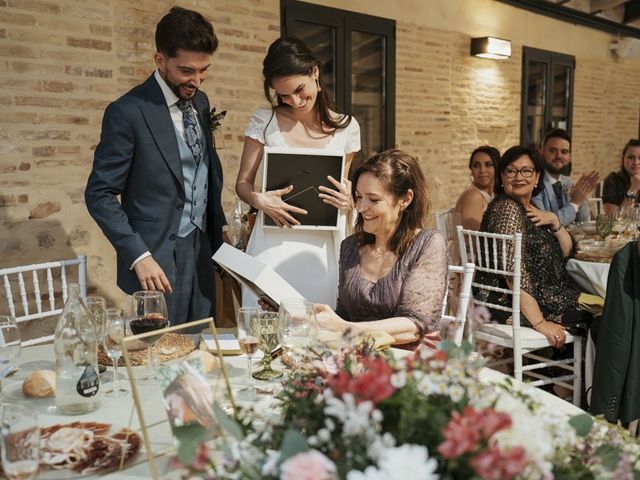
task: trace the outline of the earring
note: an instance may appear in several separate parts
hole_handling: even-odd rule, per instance
[[[315,80],[317,88],[317,91],[320,92],[322,91],[321,87],[320,87],[318,78],[315,79]]]

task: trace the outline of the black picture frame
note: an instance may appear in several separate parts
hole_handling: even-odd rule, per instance
[[[305,229],[337,230],[338,226],[339,212],[335,207],[324,202],[318,195],[320,185],[335,189],[327,177],[330,176],[339,181],[344,177],[344,154],[340,153],[324,152],[320,153],[312,149],[299,149],[266,147],[264,151],[263,192],[277,190],[293,185],[294,189],[281,198],[291,205],[307,210],[307,214],[291,214],[301,223],[294,228]],[[269,216],[263,214],[263,226],[279,228]]]

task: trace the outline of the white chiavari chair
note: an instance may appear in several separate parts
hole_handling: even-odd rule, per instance
[[[582,383],[581,365],[582,359],[582,338],[566,333],[566,344],[574,343],[574,354],[572,359],[552,360],[534,353],[537,350],[551,346],[545,336],[532,328],[520,325],[520,298],[522,233],[518,233],[511,235],[497,234],[467,230],[458,225],[457,230],[462,261],[474,263],[476,274],[471,286],[476,290],[499,293],[510,296],[511,302],[510,306],[499,305],[491,302],[478,300],[478,294],[474,295],[474,304],[483,305],[490,309],[511,312],[511,324],[483,324],[474,331],[474,339],[484,341],[511,349],[513,353],[513,374],[517,380],[522,381],[524,375],[535,379],[528,384],[538,387],[551,384],[559,385],[573,390],[573,404],[580,406]],[[481,272],[504,276],[511,288],[502,288],[480,283],[477,274]],[[537,371],[548,367],[557,367],[570,373],[551,378]],[[523,357],[533,360],[523,366]],[[506,261],[509,254],[513,260],[511,264]]]
[[[448,265],[448,271],[449,275],[448,280],[449,287],[445,293],[442,304],[441,317],[441,324],[449,334],[451,334],[456,345],[460,346],[462,343],[467,313],[471,296],[471,291],[472,283],[475,267],[472,263],[467,263],[462,266]],[[450,288],[457,288],[457,282],[453,282],[452,279],[457,276],[462,276],[460,292],[452,292]],[[456,310],[454,311],[448,306],[456,300],[456,295],[453,293],[457,293],[457,301]],[[451,324],[455,327],[451,333]]]
[[[75,259],[48,262],[0,269],[0,277],[3,283],[9,312],[16,320],[18,324],[29,321],[51,317],[61,313],[68,294],[68,283],[78,282],[80,289],[81,297],[86,297],[87,277],[86,256],[80,256]],[[53,334],[21,342],[25,346],[46,342],[53,339]],[[69,278],[73,271],[77,271],[77,281]]]

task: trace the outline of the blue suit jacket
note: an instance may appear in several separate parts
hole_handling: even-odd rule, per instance
[[[93,169],[89,177],[85,192],[85,201],[89,211],[117,252],[117,280],[119,287],[128,294],[140,289],[139,281],[130,266],[144,251],[149,251],[162,268],[171,283],[175,282],[174,248],[185,198],[183,175],[176,135],[165,98],[155,78],[152,74],[144,83],[136,87],[108,106],[104,115],[100,140],[95,150]],[[210,162],[208,187],[207,232],[213,252],[222,242],[222,227],[225,218],[221,206],[222,168],[208,131],[210,123],[209,100],[200,90],[193,100],[206,136],[206,153]],[[116,195],[122,195],[119,202]]]
[[[562,225],[567,225],[573,222],[585,222],[590,220],[588,206],[588,202],[584,202],[576,213],[574,207],[570,204],[571,200],[569,194],[569,192],[573,184],[570,178],[560,175],[559,181],[563,184],[563,196],[564,204],[562,208],[558,208],[558,204],[552,184],[550,175],[546,171],[543,180],[543,189],[531,201],[540,209],[553,212],[558,216]]]

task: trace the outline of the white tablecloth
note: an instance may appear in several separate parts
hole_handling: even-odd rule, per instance
[[[129,424],[129,418],[133,418],[131,428],[136,431],[139,427],[131,395],[122,398],[112,399],[103,397],[99,409],[89,414],[76,416],[62,416],[55,413],[54,399],[26,399],[21,392],[21,384],[24,377],[31,371],[41,369],[54,369],[53,350],[51,345],[24,348],[17,364],[21,370],[11,377],[3,380],[3,393],[6,401],[27,404],[38,410],[40,426],[45,426],[76,421],[91,421],[111,423],[116,430]],[[174,451],[172,437],[162,401],[159,387],[138,387],[142,401],[146,424],[149,428],[153,449],[156,454],[155,461],[160,475],[167,478],[175,476],[168,464],[169,456]],[[54,480],[74,478],[121,480],[137,480],[151,477],[144,446],[138,456],[128,463],[124,471],[100,476],[96,475],[80,475],[68,470],[50,470],[38,476],[38,480]],[[246,383],[246,358],[238,356],[227,356],[225,362],[233,390],[237,392]],[[539,400],[550,408],[568,415],[575,415],[584,412],[570,403],[539,389],[534,389]],[[259,395],[257,400],[250,402],[255,410],[271,417],[277,413],[277,407],[270,395]],[[480,380],[484,383],[500,383],[507,375],[485,368],[480,372]],[[277,381],[270,384],[256,381],[256,386],[267,389],[272,389],[277,385]],[[133,374],[143,376],[145,367],[135,367]],[[129,387],[128,380],[123,377],[121,386]],[[119,368],[119,374],[126,375],[126,368]],[[397,350],[398,355],[407,355],[406,350]],[[242,395],[236,395],[238,404],[242,404]]]
[[[567,262],[566,269],[572,279],[582,291],[603,297],[604,298],[606,294],[606,287],[610,264],[606,263],[584,261],[575,259],[571,259]]]

